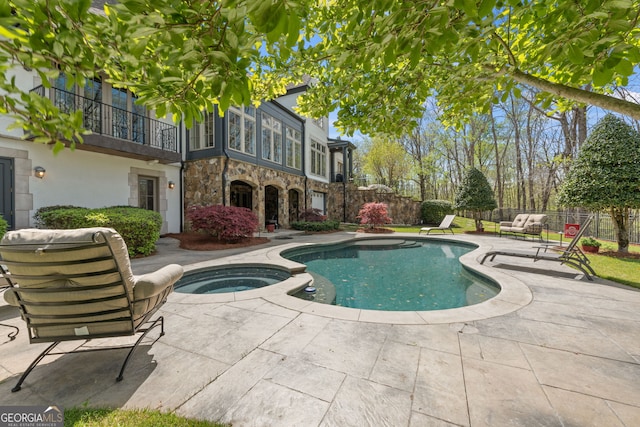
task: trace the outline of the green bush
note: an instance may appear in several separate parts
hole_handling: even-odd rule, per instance
[[[93,209],[77,207],[61,206],[42,207],[35,213],[34,218],[39,228],[60,229],[69,229],[89,227],[109,227],[115,229],[123,238],[127,245],[130,256],[151,254],[155,249],[155,243],[159,238],[162,225],[162,216],[157,212],[139,208],[126,206],[117,206]]]
[[[0,217],[0,239],[3,237],[6,232],[8,228],[8,223],[4,218]]]
[[[315,221],[300,221],[292,222],[290,225],[292,229],[305,231],[312,232],[318,232],[338,230],[340,226],[340,222],[336,220],[326,220],[321,222]]]
[[[592,237],[585,237],[580,240],[580,244],[585,246],[600,247],[601,245],[601,243],[599,241]]]
[[[429,224],[436,225],[440,224],[446,215],[454,214],[454,210],[451,202],[444,200],[424,200],[421,205],[421,218],[424,224]]]
[[[34,214],[33,217],[36,228],[56,228],[54,227],[47,227],[47,222],[51,220],[47,218],[46,219],[48,212],[57,211],[65,209],[86,209],[72,205],[53,205],[39,208]]]

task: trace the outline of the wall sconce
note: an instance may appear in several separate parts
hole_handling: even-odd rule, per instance
[[[34,169],[34,176],[40,179],[43,179],[45,175],[46,171],[45,168],[44,168],[40,166],[36,166]]]
[[[170,189],[174,189],[175,187],[175,182],[171,181],[169,181],[168,184],[168,188]]]

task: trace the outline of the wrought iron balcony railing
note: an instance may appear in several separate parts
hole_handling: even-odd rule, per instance
[[[83,111],[83,122],[84,128],[90,130],[94,133],[129,141],[163,150],[178,153],[179,149],[177,137],[178,133],[176,126],[154,119],[149,118],[145,115],[115,107],[77,94],[56,88],[47,89],[41,85],[32,90],[44,97],[48,95],[62,112],[69,113],[79,110]]]

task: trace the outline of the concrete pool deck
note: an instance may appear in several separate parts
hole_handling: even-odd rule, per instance
[[[17,393],[10,392],[18,377],[46,344],[29,345],[24,326],[14,308],[0,304],[0,322],[21,327],[19,336],[12,342],[0,334],[0,401],[4,405],[44,405],[139,408],[154,408],[196,418],[222,421],[242,426],[640,426],[640,292],[597,278],[591,283],[570,268],[554,263],[504,257],[479,267],[478,260],[487,249],[528,249],[537,243],[491,236],[457,235],[453,239],[474,242],[481,247],[462,262],[515,288],[507,300],[471,310],[430,315],[418,312],[408,315],[324,306],[261,290],[242,292],[225,296],[172,294],[162,310],[167,333],[152,346],[144,345],[134,354],[121,383],[114,382],[124,354],[121,350],[47,358],[34,370]],[[159,239],[157,255],[131,262],[137,275],[169,263],[183,264],[188,269],[217,263],[276,262],[282,245],[333,242],[354,236],[352,232],[310,236],[277,231],[268,245],[231,251],[201,252],[180,250],[173,239]],[[414,234],[394,233],[393,238],[418,237]],[[427,239],[453,238],[430,235]]]

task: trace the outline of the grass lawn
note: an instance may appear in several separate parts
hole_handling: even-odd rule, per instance
[[[181,417],[171,413],[163,413],[159,411],[145,410],[98,409],[82,408],[66,408],[64,411],[64,427],[105,427],[120,426],[153,427],[159,426],[168,427],[231,427],[227,424],[223,424],[206,421],[197,420]]]
[[[640,289],[640,245],[630,245],[629,251],[632,255],[628,257],[622,257],[616,254],[617,248],[616,242],[599,240],[602,244],[599,254],[586,254],[593,268],[599,277],[613,281]],[[453,228],[454,234],[460,234],[470,231],[475,231],[475,224],[472,219],[456,217]],[[386,227],[398,232],[418,233],[422,226],[394,226]],[[494,232],[494,223],[484,221],[485,231]],[[560,241],[560,234],[549,231],[549,239],[552,240]],[[569,243],[564,238],[564,244]],[[355,225],[353,232],[357,227]]]

